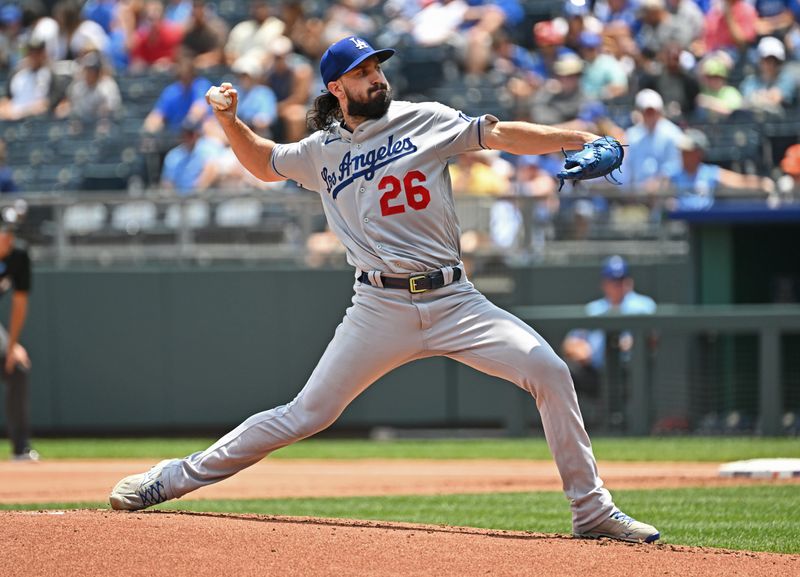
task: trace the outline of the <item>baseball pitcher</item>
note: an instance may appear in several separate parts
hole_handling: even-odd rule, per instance
[[[660,536],[656,528],[637,521],[618,510],[600,478],[567,366],[531,327],[488,301],[467,279],[460,258],[459,233],[447,164],[456,154],[482,149],[497,149],[516,154],[544,154],[567,149],[580,149],[600,138],[596,135],[521,122],[502,122],[488,114],[474,119],[439,103],[393,102],[391,89],[380,65],[394,54],[394,49],[375,50],[362,38],[348,37],[330,46],[321,59],[321,76],[328,91],[318,97],[307,118],[313,134],[297,143],[279,144],[256,135],[236,116],[237,92],[229,83],[210,89],[207,95],[240,163],[264,182],[291,179],[320,195],[330,227],[346,248],[348,261],[356,269],[353,301],[307,384],[290,403],[252,416],[207,449],[180,459],[162,461],[147,472],[124,478],[113,490],[109,500],[114,509],[139,510],[227,478],[281,448],[327,428],[359,394],[385,373],[407,362],[436,355],[445,355],[486,373],[504,378],[531,393],[540,411],[546,437],[571,504],[574,535],[586,537],[609,537],[628,541],[653,542]]]

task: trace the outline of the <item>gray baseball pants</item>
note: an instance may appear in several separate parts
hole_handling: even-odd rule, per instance
[[[293,400],[287,404],[253,415],[206,450],[172,462],[164,468],[168,496],[175,498],[201,487],[220,481],[261,460],[275,450],[312,435],[330,426],[356,397],[381,376],[404,363],[426,357],[444,355],[488,374],[506,379],[533,394],[540,412],[547,441],[563,482],[563,489],[572,506],[574,531],[589,530],[610,515],[614,508],[611,497],[599,477],[589,438],[585,430],[570,374],[565,364],[535,331],[516,317],[492,304],[465,279],[442,288],[419,294],[397,289],[380,288],[356,283],[352,304],[305,386]]]

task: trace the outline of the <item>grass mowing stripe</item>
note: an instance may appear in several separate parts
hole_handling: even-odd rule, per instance
[[[660,528],[663,543],[799,554],[800,550],[800,509],[792,505],[800,501],[800,485],[760,485],[740,487],[680,489],[643,491],[615,491],[615,500],[622,510]],[[164,504],[157,508],[197,511],[400,521],[429,524],[441,524],[551,533],[569,533],[571,529],[568,503],[560,492],[540,492],[434,496],[389,496],[385,497],[196,501],[177,501]],[[87,508],[104,507],[98,503],[43,505],[0,505],[0,509]]]
[[[416,459],[508,459],[515,458],[549,460],[551,456],[543,438],[521,439],[459,440],[409,440],[387,441],[310,439],[275,452],[271,458],[286,459],[357,459],[370,458],[393,459],[411,458]],[[767,457],[787,457],[800,458],[800,442],[789,438],[689,437],[649,438],[599,438],[593,441],[596,457],[601,460],[632,461],[701,461],[712,462]],[[173,457],[181,457],[206,448],[217,439],[174,438],[166,439],[36,439],[35,445],[45,459],[132,458],[159,459]],[[8,457],[8,447],[0,447],[0,459]]]

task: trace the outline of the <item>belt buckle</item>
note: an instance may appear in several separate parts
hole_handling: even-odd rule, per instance
[[[426,278],[426,275],[417,275],[409,278],[409,291],[414,294],[419,293],[427,292],[427,288],[418,289],[416,285],[419,280]]]

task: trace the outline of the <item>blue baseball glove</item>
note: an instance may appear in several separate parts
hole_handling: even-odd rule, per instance
[[[560,184],[559,191],[563,186],[565,180],[582,180],[598,178],[602,176],[616,184],[621,184],[612,174],[614,170],[619,170],[624,157],[623,145],[613,137],[605,136],[584,145],[581,150],[569,155],[563,151],[565,156],[564,169],[557,174]]]

